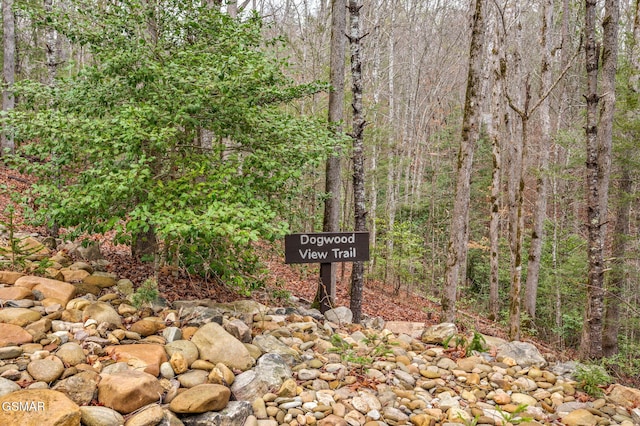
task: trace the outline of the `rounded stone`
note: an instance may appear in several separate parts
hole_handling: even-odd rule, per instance
[[[191,414],[203,413],[207,411],[219,411],[227,406],[231,393],[228,387],[215,384],[202,384],[186,390],[177,395],[171,402],[169,406],[170,410],[176,413]]]
[[[167,354],[171,358],[175,352],[181,352],[185,360],[189,366],[199,358],[199,353],[198,348],[193,342],[186,340],[176,340],[169,343],[164,346]]]
[[[82,424],[86,426],[112,426],[124,424],[124,417],[119,413],[111,408],[100,406],[80,406]]]
[[[17,391],[0,397],[0,407],[4,407],[0,412],[0,424],[5,425],[80,425],[81,414],[79,406],[72,401],[62,393],[53,390],[45,389],[27,389]],[[22,407],[22,409],[13,409],[13,407]]]
[[[207,382],[208,372],[203,370],[192,370],[178,376],[177,375],[177,379],[180,383],[183,388],[192,388],[196,386],[204,384]]]
[[[71,366],[74,366],[86,362],[86,356],[83,349],[78,343],[73,342],[69,342],[62,345],[56,352],[56,356],[61,359],[64,364]]]
[[[35,380],[49,383],[58,379],[64,371],[64,365],[58,357],[54,356],[49,356],[49,357],[32,361],[28,364],[27,369],[29,373]]]

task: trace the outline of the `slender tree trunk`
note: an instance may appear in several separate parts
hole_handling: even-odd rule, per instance
[[[376,1],[372,7],[368,9],[373,12],[373,19],[375,31],[371,48],[373,57],[371,69],[371,82],[373,103],[371,107],[373,124],[378,122],[378,108],[380,104],[380,97],[382,85],[380,82],[381,60],[382,62],[381,48],[383,39],[382,32],[380,28],[380,22],[384,12],[381,4]],[[370,239],[370,245],[372,256],[369,262],[368,270],[371,275],[374,272],[377,265],[378,252],[377,243],[377,226],[378,192],[378,178],[376,172],[378,165],[380,149],[376,140],[372,145],[371,161],[370,166],[371,173],[370,178],[371,185],[370,190],[370,211],[369,215]]]
[[[13,92],[13,86],[15,82],[16,54],[15,17],[13,10],[13,0],[3,0],[2,4],[3,26],[3,90],[2,109],[5,113],[13,109],[15,105],[15,100]],[[0,137],[0,156],[6,151],[13,153],[15,150],[15,144],[11,129],[3,128]]]
[[[640,0],[636,0],[633,31],[633,38],[632,47],[630,53],[630,59],[634,72],[629,80],[629,87],[636,93],[640,93]]]
[[[476,0],[474,9],[469,59],[469,64],[461,138],[456,170],[456,191],[450,228],[445,279],[441,303],[443,320],[450,322],[455,320],[456,311],[457,291],[461,276],[461,271],[465,271],[465,265],[460,262],[466,258],[469,208],[470,200],[470,184],[474,150],[479,136],[481,93],[481,84],[484,43],[484,0]]]
[[[519,144],[516,152],[515,166],[517,187],[516,191],[515,210],[512,214],[515,221],[511,226],[510,245],[512,259],[511,272],[510,306],[509,311],[509,338],[512,340],[520,340],[521,302],[522,272],[523,259],[522,261],[522,249],[524,238],[524,201],[525,185],[524,160],[526,156],[528,137],[528,124],[529,116],[527,111],[530,98],[530,85],[527,79],[525,86],[525,104],[524,111],[519,111],[521,120],[521,140],[515,143]]]
[[[370,260],[368,270],[370,274],[373,273],[375,265],[377,253],[377,223],[376,225],[377,216],[376,212],[377,208],[377,179],[375,175],[375,172],[377,168],[378,160],[378,147],[374,144],[372,148],[371,161],[370,165],[371,169],[370,177],[371,183],[370,194],[370,211],[369,220],[370,226],[370,246],[373,256]]]
[[[626,285],[626,272],[625,268],[627,252],[627,241],[630,236],[630,218],[632,187],[632,183],[628,164],[623,164],[622,175],[619,180],[619,196],[613,240],[612,254],[613,262],[606,299],[606,308],[603,335],[603,355],[607,357],[612,356],[618,353],[618,338],[620,326],[620,301],[622,297],[622,292]]]
[[[502,137],[508,117],[504,101],[506,72],[506,59],[504,55],[504,38],[503,23],[500,14],[496,14],[495,18],[493,48],[491,49],[492,55],[493,81],[491,111],[491,125],[488,129],[491,140],[493,165],[492,170],[490,222],[489,228],[490,250],[490,288],[489,301],[490,319],[496,321],[499,316],[500,307],[499,290],[499,248],[501,179],[502,169]]]
[[[585,21],[585,32],[586,42],[585,46],[587,79],[586,110],[586,176],[585,187],[587,198],[588,261],[587,298],[580,349],[580,356],[584,359],[597,359],[602,357],[602,341],[603,295],[603,276],[604,262],[603,247],[604,237],[602,233],[602,218],[600,205],[602,189],[599,170],[601,162],[599,155],[598,124],[598,104],[600,99],[598,93],[599,48],[596,42],[596,0],[586,0]]]
[[[366,231],[366,213],[365,204],[363,132],[366,125],[363,112],[361,39],[363,38],[361,28],[360,11],[362,7],[361,0],[349,0],[350,25],[350,35],[352,87],[352,103],[353,125],[352,135],[353,143],[353,178],[355,231]],[[364,261],[353,262],[350,308],[353,313],[353,323],[360,323],[362,314],[362,302],[364,282]]]
[[[598,104],[597,86],[591,83],[593,76],[589,74],[589,91],[587,97],[587,176],[589,223],[589,274],[587,294],[588,299],[580,351],[582,358],[601,358],[604,353],[603,343],[604,277],[604,243],[606,239],[606,230],[608,195],[610,172],[613,123],[616,96],[615,91],[615,78],[617,67],[619,0],[606,0],[603,25],[602,76],[602,94],[599,98],[600,102],[600,120],[593,136],[591,121],[594,117]],[[618,346],[610,341],[617,338],[617,328],[615,336],[608,336],[608,350],[614,350]],[[587,68],[588,74],[593,60],[587,55]],[[598,69],[596,56],[596,78]],[[611,312],[613,319],[617,313]],[[591,2],[587,1],[588,10]],[[595,54],[599,53],[596,47]],[[614,330],[616,324],[612,324]],[[587,31],[592,27],[587,27]],[[613,331],[610,327],[609,332]]]
[[[346,0],[333,0],[332,7],[332,20],[330,70],[330,81],[332,89],[329,95],[329,124],[337,134],[342,131],[340,124],[343,118],[345,60],[346,34]],[[336,147],[335,152],[328,159],[326,165],[326,171],[325,190],[327,194],[325,200],[323,226],[323,232],[338,232],[340,228],[341,161],[341,150]],[[335,302],[336,269],[334,264],[331,268],[331,281],[330,288],[325,288],[320,279],[316,300],[319,304],[322,312],[328,310]]]
[[[46,84],[51,87],[55,87],[55,81],[57,74],[59,56],[59,50],[58,35],[56,31],[52,26],[48,25],[45,31],[45,53],[47,72]],[[54,220],[48,228],[49,235],[57,239],[59,235],[59,226]],[[53,0],[44,0],[44,10],[47,15],[51,15],[53,12]],[[55,178],[58,183],[58,188],[60,188],[61,184],[59,176]],[[55,156],[54,152],[51,157]]]
[[[532,322],[536,317],[536,304],[543,239],[544,223],[546,218],[547,200],[547,181],[546,172],[548,165],[551,146],[551,129],[550,100],[548,96],[542,99],[546,91],[550,88],[552,83],[551,66],[551,51],[552,47],[551,34],[551,29],[553,25],[553,5],[551,0],[545,0],[543,7],[543,20],[541,28],[541,44],[543,55],[540,73],[541,77],[540,96],[542,100],[540,104],[540,130],[539,145],[537,150],[540,154],[539,167],[536,185],[536,200],[533,215],[533,228],[531,234],[531,242],[529,252],[525,289],[524,308]]]
[[[387,224],[386,257],[384,278],[385,284],[391,280],[390,273],[394,249],[393,230],[395,226],[395,220],[397,199],[395,188],[395,176],[397,157],[394,124],[396,119],[395,96],[395,51],[394,28],[392,24],[389,29],[388,44],[388,106],[389,124],[391,128],[389,131],[387,162],[388,165],[387,176],[386,201],[387,205]],[[392,23],[394,19],[395,9],[392,5],[390,9],[390,19]]]
[[[149,226],[148,230],[139,232],[134,235],[131,249],[132,251],[132,256],[139,259],[151,260],[155,260],[155,257],[158,252],[158,243],[154,228],[153,226]]]
[[[614,115],[616,99],[616,77],[618,54],[619,0],[605,0],[605,14],[602,24],[603,33],[602,66],[602,93],[600,97],[600,113],[598,130],[599,158],[598,177],[601,187],[599,204],[602,224],[602,234],[606,235],[607,212],[609,188]]]

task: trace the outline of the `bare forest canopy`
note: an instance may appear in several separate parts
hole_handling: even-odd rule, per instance
[[[640,24],[638,0],[577,1],[573,0],[490,1],[392,0],[252,0],[194,2],[188,0],[95,2],[87,0],[36,3],[18,0],[3,2],[5,99],[3,103],[3,147],[16,152],[4,161],[42,178],[27,197],[35,220],[81,234],[114,231],[118,241],[132,245],[133,252],[250,291],[261,284],[252,244],[259,240],[280,240],[285,233],[322,231],[327,199],[339,200],[338,231],[353,231],[364,216],[370,236],[371,260],[364,265],[364,280],[381,280],[393,293],[416,292],[442,303],[443,319],[456,320],[456,308],[468,306],[509,327],[512,339],[532,334],[560,348],[580,349],[583,358],[607,358],[613,364],[639,371],[640,329],[640,202],[638,195],[640,151]],[[339,120],[330,119],[330,83],[336,55],[345,59],[344,88],[332,86],[344,94]],[[356,213],[361,194],[354,172],[359,124],[362,138],[365,212]],[[334,50],[336,6],[348,9],[342,51]],[[337,193],[327,192],[325,165],[328,158],[340,159]],[[360,23],[352,25],[357,8]]]

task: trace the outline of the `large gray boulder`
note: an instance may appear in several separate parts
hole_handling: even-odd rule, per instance
[[[501,346],[498,351],[496,358],[499,360],[507,357],[512,359],[519,365],[523,367],[528,367],[532,366],[541,367],[545,366],[547,362],[536,347],[532,344],[525,342],[517,341],[513,341]]]
[[[252,407],[250,403],[245,401],[230,401],[226,408],[219,412],[211,411],[197,415],[193,415],[184,417],[181,416],[180,419],[185,426],[237,426],[245,424],[246,419],[252,414]]]
[[[292,377],[292,372],[286,362],[281,355],[273,353],[266,354],[259,358],[257,366],[251,370],[242,373],[236,377],[231,389],[234,396],[238,400],[251,402],[269,392],[280,387],[284,381]]]

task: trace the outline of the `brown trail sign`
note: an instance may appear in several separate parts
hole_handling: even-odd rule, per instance
[[[330,309],[331,279],[331,263],[338,262],[346,262],[365,261],[369,260],[369,232],[342,232],[340,233],[313,233],[293,234],[285,236],[285,263],[320,263],[321,271],[320,296],[320,311],[323,313]]]

